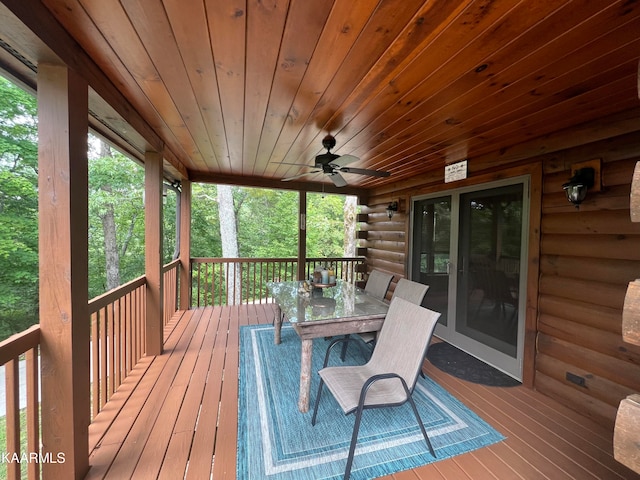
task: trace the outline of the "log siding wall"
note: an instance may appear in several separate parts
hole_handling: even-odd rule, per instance
[[[542,167],[542,186],[541,205],[532,206],[531,215],[540,215],[540,230],[533,233],[539,239],[529,254],[530,262],[539,262],[538,285],[530,305],[533,309],[531,353],[524,356],[534,374],[530,383],[534,388],[613,429],[618,404],[627,396],[640,391],[640,347],[622,341],[622,310],[628,282],[640,277],[640,224],[630,221],[629,198],[634,168],[640,157],[640,134],[625,127],[621,134],[591,142],[575,138],[579,132],[564,132],[569,148],[541,155],[521,156],[520,165],[538,165]],[[366,259],[368,272],[375,267],[395,274],[394,284],[408,269],[410,196],[454,188],[460,185],[443,186],[441,173],[438,178],[426,178],[421,186],[415,179],[395,185],[395,191],[377,191],[371,196],[368,205],[362,207],[360,248]],[[572,163],[601,158],[602,191],[590,193],[578,210],[567,202],[561,185],[570,179]],[[474,177],[486,181],[505,177],[506,170],[499,167],[501,153],[486,155],[476,162],[469,160],[469,179],[464,183],[473,183]],[[384,210],[389,201],[399,199],[403,208],[389,221]],[[583,377],[586,385],[580,386],[567,380],[567,373]],[[526,147],[533,152],[544,152],[546,146],[532,142]],[[563,144],[557,136],[553,141]]]

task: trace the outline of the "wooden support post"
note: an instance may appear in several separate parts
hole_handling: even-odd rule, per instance
[[[190,254],[191,228],[191,212],[192,190],[190,180],[182,180],[181,201],[180,230],[180,252],[179,256],[180,262],[180,294],[179,296],[180,300],[179,309],[184,310],[191,308],[191,277]]]
[[[632,222],[640,222],[640,160],[635,166],[633,175],[632,180],[630,196],[630,216]]]
[[[64,66],[39,63],[38,67],[39,179],[39,268],[42,386],[42,446],[44,458],[51,459],[42,464],[43,478],[83,478],[88,470],[88,428],[90,421],[90,342],[90,326],[88,310],[88,178],[87,151],[88,119],[88,85],[78,74]]]
[[[613,443],[614,457],[615,459],[637,473],[640,473],[640,440],[640,395],[634,394],[629,396],[621,401],[618,409],[615,424]]]
[[[636,345],[640,345],[640,280],[636,280],[629,283],[626,293],[625,298],[622,316],[622,335],[623,341]]]
[[[301,191],[299,194],[299,216],[298,253],[297,264],[298,262],[297,275],[298,280],[303,280],[306,276],[305,270],[306,268],[306,232],[307,200],[306,191]]]
[[[145,355],[162,355],[163,343],[163,293],[162,254],[163,224],[162,220],[163,192],[163,167],[162,154],[155,152],[145,152],[145,270],[147,282],[145,332]]]

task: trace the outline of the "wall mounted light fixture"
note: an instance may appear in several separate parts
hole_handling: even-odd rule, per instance
[[[386,209],[387,215],[390,220],[393,216],[398,210],[398,203],[397,201],[394,201],[390,202]]]
[[[569,181],[562,186],[569,202],[578,208],[586,197],[588,190],[596,191],[600,191],[600,159],[596,159],[590,161],[572,165],[572,176]]]
[[[577,170],[568,182],[563,185],[568,201],[575,205],[578,209],[579,206],[585,198],[589,188],[593,187],[594,181],[594,169],[588,167]]]

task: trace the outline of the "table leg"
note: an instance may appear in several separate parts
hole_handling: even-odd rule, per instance
[[[301,361],[300,384],[298,407],[300,412],[305,413],[309,411],[309,402],[311,379],[311,370],[312,348],[313,344],[311,339],[306,339],[301,341]]]
[[[283,319],[282,313],[279,305],[276,309],[274,320],[274,343],[278,346],[281,342],[281,330]]]

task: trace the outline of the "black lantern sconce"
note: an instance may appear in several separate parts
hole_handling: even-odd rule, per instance
[[[600,191],[600,159],[590,161],[572,165],[572,169],[573,175],[567,183],[562,186],[565,192],[568,201],[578,208],[586,197],[588,191]]]
[[[397,201],[394,201],[390,202],[386,209],[387,214],[389,219],[392,219],[393,215],[398,211],[398,203]]]
[[[585,199],[588,189],[593,187],[594,183],[594,169],[588,167],[577,170],[568,183],[563,184],[563,185],[568,201],[577,206],[578,208],[584,199]]]

